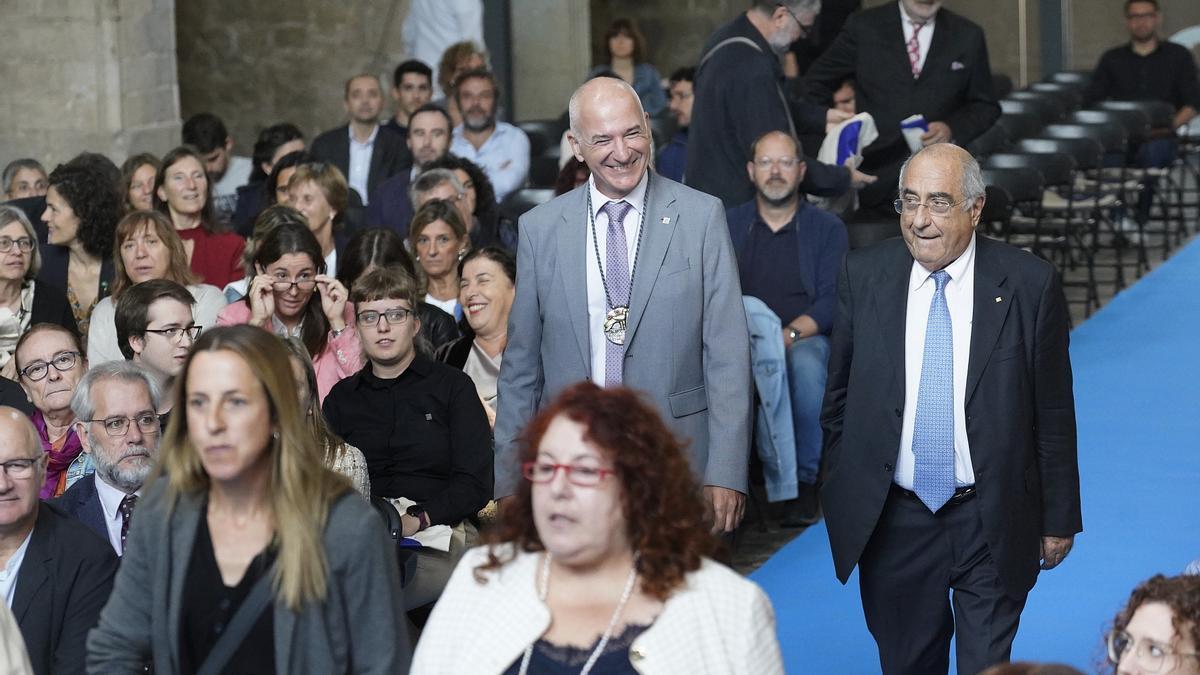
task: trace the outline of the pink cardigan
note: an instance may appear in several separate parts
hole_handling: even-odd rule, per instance
[[[314,356],[313,360],[317,383],[319,400],[322,402],[334,385],[342,379],[358,372],[364,365],[360,340],[355,325],[352,305],[347,302],[344,314],[347,328],[336,338],[330,331],[324,351]],[[249,305],[243,301],[238,301],[228,305],[218,313],[217,322],[219,326],[247,324],[252,314]]]

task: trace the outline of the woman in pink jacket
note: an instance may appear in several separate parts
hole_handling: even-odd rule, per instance
[[[217,325],[249,324],[261,327],[282,337],[294,337],[301,340],[313,358],[319,397],[323,399],[336,382],[360,370],[363,365],[360,341],[347,303],[348,291],[335,277],[328,275],[319,244],[298,212],[294,212],[294,220],[286,219],[258,241],[251,261],[254,273],[245,298],[226,307],[218,316]]]

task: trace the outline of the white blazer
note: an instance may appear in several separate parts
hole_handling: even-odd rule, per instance
[[[768,675],[784,673],[771,604],[758,586],[716,562],[704,558],[700,569],[687,575],[683,586],[674,591],[651,626],[631,643],[630,656],[633,667],[643,675],[689,673]],[[522,552],[500,570],[487,573],[485,585],[474,579],[475,568],[487,560],[486,547],[476,547],[464,554],[434,609],[416,647],[411,673],[415,675],[472,673],[481,675],[500,674],[522,655],[526,647],[536,641],[550,626],[550,610],[537,598],[535,578],[540,555]]]

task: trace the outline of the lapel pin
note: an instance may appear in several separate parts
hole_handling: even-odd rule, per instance
[[[995,298],[995,302],[998,303],[1002,302],[1002,297],[998,296],[996,297]]]
[[[661,223],[665,225],[670,224],[670,217],[664,217],[661,219]]]

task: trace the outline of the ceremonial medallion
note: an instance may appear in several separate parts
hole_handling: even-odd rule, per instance
[[[603,330],[608,340],[614,344],[623,346],[625,338],[627,324],[628,308],[624,306],[613,307],[607,314],[603,326]]]

